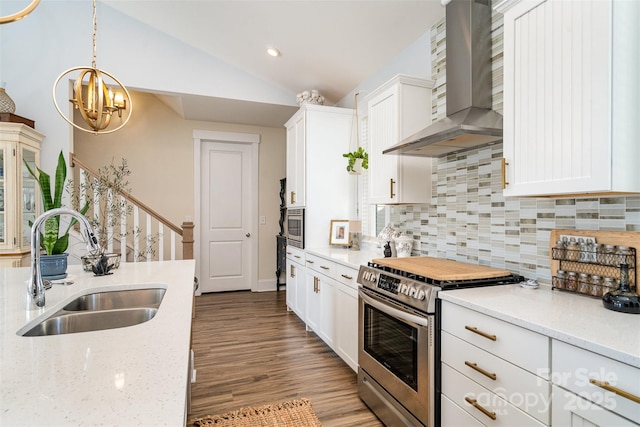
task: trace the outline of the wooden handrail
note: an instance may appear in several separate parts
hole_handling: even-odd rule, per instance
[[[183,230],[181,227],[177,226],[151,208],[127,192],[119,191],[119,195],[126,199],[128,201],[137,206],[149,215],[165,225],[180,236],[183,236]],[[99,176],[98,172],[94,170],[76,157],[73,153],[69,153],[70,162],[70,166],[75,167],[77,165],[89,173],[92,177],[97,177]]]

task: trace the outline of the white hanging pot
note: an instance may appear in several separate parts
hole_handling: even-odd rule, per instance
[[[352,175],[361,175],[363,172],[363,166],[362,168],[363,159],[361,158],[356,158],[353,167],[353,171],[348,172]]]

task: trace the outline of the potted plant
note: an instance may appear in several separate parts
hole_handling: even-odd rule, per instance
[[[357,151],[353,151],[348,153],[344,153],[343,156],[348,159],[348,164],[346,168],[349,173],[358,175],[361,174],[363,169],[368,169],[368,154],[363,147],[358,147]]]
[[[142,231],[138,228],[131,227],[121,230],[122,219],[127,217],[133,212],[133,206],[120,196],[130,194],[131,190],[128,177],[132,174],[124,157],[120,165],[111,164],[98,169],[96,177],[89,178],[71,190],[73,205],[78,206],[83,199],[92,209],[87,217],[95,232],[100,246],[99,250],[88,255],[81,257],[84,271],[93,271],[96,275],[110,274],[111,269],[118,269],[122,254],[118,253],[108,253],[109,242],[113,239],[123,239],[129,236],[138,237]],[[146,237],[146,244],[137,252],[132,255],[138,260],[154,254],[154,245],[160,234]]]
[[[78,220],[72,218],[64,233],[60,233],[60,217],[56,216],[45,220],[44,231],[40,236],[41,249],[46,253],[41,256],[41,269],[43,278],[51,280],[60,279],[66,277],[66,273],[68,261],[68,253],[66,253],[69,243],[69,231]],[[52,194],[51,176],[36,166],[35,172],[25,160],[24,164],[30,175],[38,182],[43,204],[43,212],[56,208],[62,207],[62,195],[66,180],[67,168],[62,150],[59,155],[55,175],[54,186]],[[90,207],[86,204],[78,211],[84,215]],[[28,224],[32,226],[32,220]]]

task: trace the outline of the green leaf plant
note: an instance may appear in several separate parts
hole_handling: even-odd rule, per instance
[[[57,208],[63,207],[62,200],[65,184],[67,172],[67,167],[62,150],[59,155],[55,174],[54,187],[52,192],[50,175],[45,172],[36,166],[34,171],[25,160],[24,163],[30,175],[38,182],[43,204],[42,208],[44,212]],[[44,233],[40,233],[40,241],[41,247],[47,255],[63,254],[67,249],[69,244],[69,231],[77,222],[76,218],[72,218],[69,224],[62,234],[60,234],[60,216],[55,216],[46,220],[44,224]],[[88,202],[78,211],[84,215],[88,211],[89,207]],[[29,221],[29,225],[32,226],[32,221]]]
[[[354,167],[356,159],[363,159],[362,164],[362,169],[368,169],[368,154],[363,147],[357,147],[359,148],[355,151],[343,154],[343,158],[344,157],[348,159],[348,164],[346,168],[347,172],[355,172]]]

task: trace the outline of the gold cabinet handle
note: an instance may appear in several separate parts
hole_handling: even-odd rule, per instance
[[[319,291],[319,281],[318,277],[314,276],[314,293],[318,293]]]
[[[490,340],[494,341],[498,340],[497,339],[496,335],[491,335],[485,332],[479,330],[475,327],[469,326],[465,326],[465,329],[470,331]]]
[[[307,260],[306,262],[312,264],[315,262],[311,260]]]
[[[479,404],[478,404],[476,399],[472,399],[468,397],[465,397],[465,400],[470,404],[487,416],[493,420],[497,419],[496,413],[488,410]]]
[[[390,198],[394,198],[395,196],[394,189],[394,185],[396,182],[392,177],[390,180]]]
[[[286,254],[289,255],[293,254],[291,253],[293,252],[288,252],[287,250]]]
[[[324,266],[322,265],[319,267],[325,270],[329,270],[330,268],[328,266]]]
[[[341,274],[341,276],[348,280],[352,280],[353,278],[354,277],[345,274]]]
[[[487,371],[477,366],[477,365],[478,364],[467,361],[465,361],[465,365],[473,369],[491,379],[495,381],[497,377],[495,373],[490,373]]]
[[[506,160],[506,158],[502,158],[501,161],[502,165],[501,166],[502,189],[505,189],[509,183],[506,179],[506,168],[509,164]]]
[[[290,204],[295,204],[295,193],[296,192],[292,191],[290,193]]]
[[[290,265],[290,277],[293,278],[295,277],[295,267],[294,265]]]
[[[600,381],[595,379],[591,379],[588,381],[592,384],[623,397],[632,401],[640,404],[640,397],[611,385],[605,381]]]

